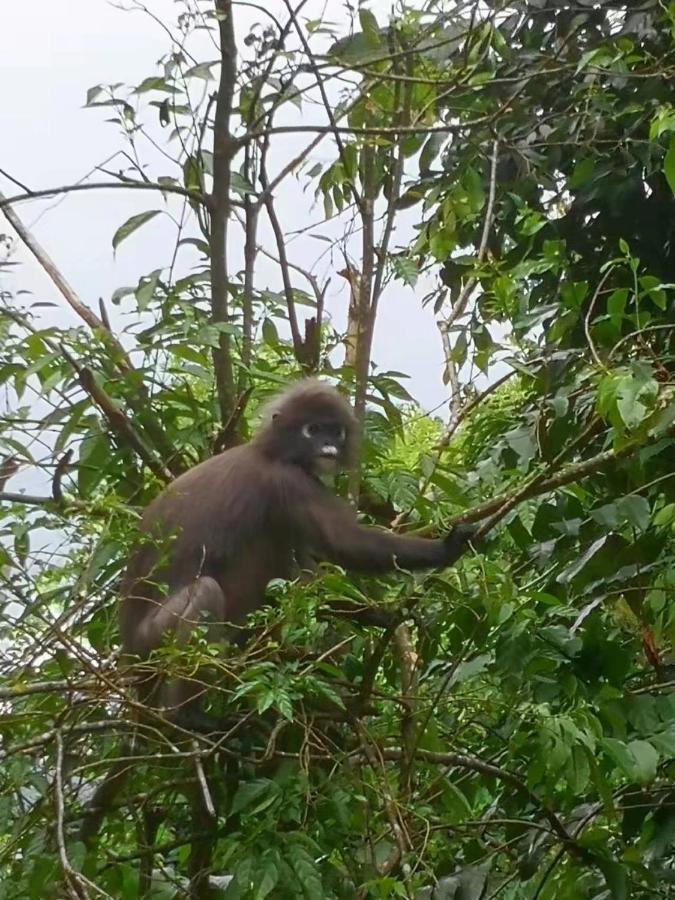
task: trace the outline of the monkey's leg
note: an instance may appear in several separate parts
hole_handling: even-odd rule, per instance
[[[155,842],[158,830],[162,822],[163,816],[157,808],[144,808],[141,814],[142,818],[141,829],[141,842],[143,850],[139,866],[138,897],[145,900],[152,894],[152,874]]]
[[[136,643],[148,653],[160,645],[164,634],[174,632],[181,643],[187,641],[195,627],[208,619],[211,623],[223,625],[225,618],[225,599],[219,584],[211,577],[201,576],[182,588],[172,593],[156,606],[152,614],[141,623]]]
[[[142,632],[139,636],[141,643],[150,649],[158,647],[164,634],[174,632],[179,643],[187,643],[196,626],[208,623],[212,635],[216,637],[224,629],[226,602],[220,586],[213,578],[202,576],[169,596],[144,623]],[[200,683],[187,679],[174,679],[162,686],[161,703],[169,708],[171,720],[187,729],[208,732],[218,730],[218,722],[197,709],[197,697],[206,690]]]
[[[190,853],[188,861],[188,873],[190,882],[189,891],[189,900],[202,900],[209,896],[209,876],[212,864],[213,853],[215,849],[217,821],[207,811],[200,785],[194,785],[189,796],[191,811],[191,830]]]
[[[80,839],[86,847],[90,847],[97,835],[102,821],[115,798],[119,795],[127,780],[133,764],[127,759],[119,759],[114,761],[103,780],[95,790],[82,819],[79,833]],[[125,758],[132,750],[132,743],[127,743],[121,748],[120,755]]]

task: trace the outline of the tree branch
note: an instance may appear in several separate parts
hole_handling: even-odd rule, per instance
[[[0,210],[25,201],[52,197],[60,194],[81,192],[91,190],[124,189],[154,191],[182,196],[202,205],[207,205],[207,198],[200,192],[184,188],[179,185],[164,184],[126,179],[122,181],[104,182],[89,182],[81,184],[66,185],[23,193],[6,197],[0,193]]]
[[[71,308],[104,343],[110,351],[113,365],[124,375],[133,372],[136,378],[135,389],[140,398],[138,404],[132,399],[128,399],[129,404],[136,413],[143,407],[147,412],[150,395],[140,375],[120,342],[111,330],[108,322],[97,314],[83,302],[43,247],[25,225],[0,193],[0,208],[21,240],[34,256]],[[173,475],[178,475],[183,470],[174,448],[168,444],[165,434],[152,415],[146,417],[148,434],[158,450],[167,461],[167,466]],[[100,301],[101,311],[105,311],[101,300]]]
[[[145,443],[132,424],[110,395],[98,384],[91,369],[81,366],[62,348],[63,353],[73,367],[78,376],[78,382],[99,408],[115,432],[119,434],[131,447],[154,474],[164,483],[172,481],[172,474]]]
[[[536,474],[526,484],[516,491],[502,494],[452,519],[450,524],[477,522],[486,519],[481,525],[475,537],[480,538],[490,530],[517,505],[524,500],[541,495],[599,472],[611,464],[635,456],[643,449],[667,437],[671,438],[675,437],[675,426],[662,433],[654,434],[642,441],[633,441],[616,450],[604,451],[587,460],[564,467],[554,475],[547,477],[545,472]]]
[[[228,223],[231,207],[230,196],[231,162],[239,146],[230,133],[230,124],[236,80],[236,48],[231,0],[216,0],[216,12],[218,20],[220,40],[221,66],[214,118],[213,151],[213,191],[211,209],[211,223],[209,240],[211,260],[212,319],[214,323],[230,323],[228,290],[229,282],[227,258],[227,245]],[[213,358],[221,422],[226,423],[231,417],[235,401],[234,380],[231,347],[231,335],[221,330],[218,338],[219,346],[213,350]]]
[[[586,851],[579,847],[560,819],[527,786],[519,777],[510,772],[492,764],[462,753],[432,751],[418,748],[415,753],[416,757],[425,762],[441,765],[458,767],[496,778],[501,781],[511,784],[527,795],[534,806],[539,809],[549,823],[552,830],[568,848],[573,850],[578,855],[585,855]],[[382,758],[389,761],[398,761],[405,758],[406,750],[399,748],[384,748],[379,751]]]

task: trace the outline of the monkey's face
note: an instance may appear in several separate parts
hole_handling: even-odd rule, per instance
[[[334,415],[333,411],[307,410],[310,414],[300,417],[286,416],[282,413],[276,416],[273,421],[275,436],[275,454],[281,459],[300,466],[308,472],[314,474],[332,474],[345,466],[347,459],[347,449],[348,431],[347,424]]]
[[[304,466],[317,474],[334,474],[344,463],[345,455],[346,429],[343,424],[332,419],[310,421],[303,424],[300,430],[300,445]]]
[[[334,389],[309,380],[285,396],[271,411],[271,418],[254,440],[268,457],[278,461],[296,465],[313,475],[332,473],[347,468],[352,457],[355,423],[351,407]]]

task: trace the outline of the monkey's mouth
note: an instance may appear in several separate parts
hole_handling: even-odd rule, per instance
[[[327,459],[336,459],[339,454],[337,447],[330,445],[325,445],[321,450],[319,454],[318,454],[320,458]]]

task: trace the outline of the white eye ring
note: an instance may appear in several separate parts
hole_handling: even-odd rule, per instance
[[[310,425],[306,424],[302,426],[301,432],[304,437],[310,439],[312,438],[312,434],[310,429]]]

